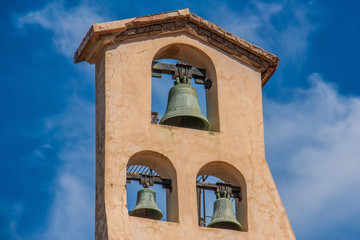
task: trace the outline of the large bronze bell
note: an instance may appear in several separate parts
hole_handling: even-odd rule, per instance
[[[158,207],[156,201],[156,192],[152,189],[148,188],[144,188],[140,190],[139,189],[137,196],[137,201],[136,205],[133,210],[130,211],[130,215],[133,216],[152,219],[159,220],[161,219],[163,215],[161,210]]]
[[[160,124],[197,129],[202,130],[208,130],[209,126],[209,123],[207,119],[202,113],[199,104],[196,91],[190,84],[190,79],[185,79],[187,80],[180,82],[178,78],[175,83],[176,85],[171,88],[169,92],[167,108],[165,113],[163,117],[160,121]]]
[[[217,195],[217,199],[214,203],[214,209],[212,218],[210,222],[207,226],[208,227],[215,228],[219,228],[235,230],[242,230],[242,227],[235,217],[232,203],[230,199],[230,195],[229,195],[225,193],[225,197],[220,197],[220,194]]]

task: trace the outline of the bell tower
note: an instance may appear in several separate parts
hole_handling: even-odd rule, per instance
[[[257,47],[184,9],[164,13],[92,25],[73,57],[76,63],[84,61],[95,65],[96,109],[96,193],[95,240],[142,239],[275,239],[295,239],[292,229],[265,159],[262,108],[262,88],[276,70],[279,58]],[[169,89],[154,89],[168,96],[167,106],[159,117],[152,107],[152,91],[154,79],[171,82]],[[201,90],[204,94],[206,106],[201,108],[197,99]],[[134,184],[140,188],[136,195],[132,195]]]

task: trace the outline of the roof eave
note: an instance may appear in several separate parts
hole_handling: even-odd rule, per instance
[[[185,31],[224,51],[243,62],[259,70],[261,74],[262,82],[263,87],[277,69],[279,58],[276,56],[236,36],[214,24],[190,12],[188,8],[174,11],[110,22],[95,24],[91,26],[74,55],[74,63],[86,61],[92,64],[95,63],[96,58],[105,45],[116,42],[129,41],[136,39],[182,31]]]

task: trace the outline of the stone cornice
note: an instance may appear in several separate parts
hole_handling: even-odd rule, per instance
[[[90,63],[94,63],[97,56],[102,50],[103,46],[116,42],[130,41],[134,39],[138,39],[170,33],[184,31],[224,51],[235,58],[259,70],[262,75],[262,83],[263,87],[276,70],[279,61],[278,57],[236,36],[214,24],[192,13],[187,9],[180,10],[157,14],[134,18],[111,22],[96,24],[92,26],[86,35],[75,53],[74,58],[74,63],[85,61]]]

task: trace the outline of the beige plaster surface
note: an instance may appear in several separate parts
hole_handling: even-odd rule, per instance
[[[159,37],[147,38],[130,42],[114,43],[106,46],[96,60],[96,145],[97,149],[96,164],[96,240],[105,239],[233,239],[256,240],[295,239],[284,208],[265,159],[263,128],[261,75],[259,71],[244,64],[223,52],[186,33],[172,33]],[[151,65],[156,55],[160,56],[161,49],[172,44],[179,47],[180,51],[171,55],[182,57],[181,51],[188,52],[187,44],[194,48],[193,54],[194,64],[206,66],[214,83],[212,89],[207,92],[208,104],[212,109],[210,113],[211,129],[216,131],[205,131],[150,124],[151,106]],[[133,155],[143,151],[154,151],[166,157],[171,163],[176,173],[169,176],[174,181],[177,198],[178,214],[173,216],[173,223],[132,217],[128,216],[126,189],[126,166]],[[199,227],[197,221],[196,178],[202,168],[208,163],[212,163],[212,171],[221,170],[222,166],[233,166],[238,172],[223,174],[234,180],[241,179],[238,183],[242,187],[244,196],[243,202],[245,211],[242,217],[242,224],[246,226],[246,231],[237,231]]]

